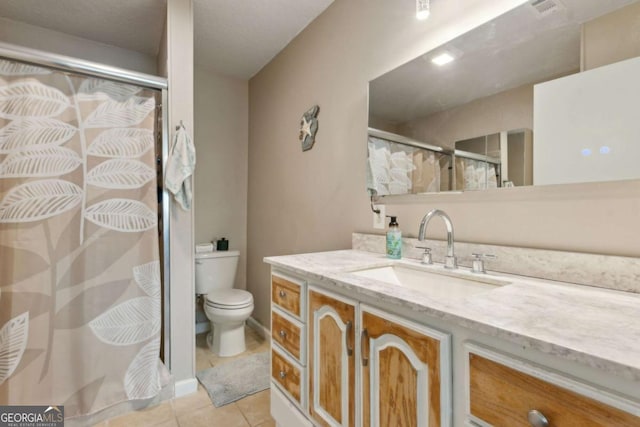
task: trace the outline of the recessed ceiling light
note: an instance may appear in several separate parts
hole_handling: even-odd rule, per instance
[[[416,18],[419,20],[424,20],[428,18],[430,14],[430,0],[416,0]]]
[[[453,61],[455,58],[450,54],[446,52],[435,57],[431,60],[435,65],[441,66]]]

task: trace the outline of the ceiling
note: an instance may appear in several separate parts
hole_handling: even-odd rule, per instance
[[[0,5],[0,16],[10,19],[96,41],[132,50],[153,56],[157,55],[164,27],[166,12],[166,0],[1,0]]]
[[[254,75],[333,2],[333,0],[194,0],[195,52],[196,64],[227,75],[248,79]],[[108,44],[154,56],[158,53],[165,22],[167,0],[1,0],[0,5],[0,16],[99,42]]]
[[[194,20],[195,26],[195,60],[196,64],[221,73],[249,79],[254,75],[291,41],[302,30],[331,4],[334,0],[225,0],[194,0],[195,6]]]
[[[370,83],[370,116],[398,123],[404,122],[463,105],[474,100],[524,85],[543,81],[579,70],[580,66],[580,24],[639,0],[561,0],[564,7],[549,15],[540,15],[528,2],[517,8],[419,57],[376,79]],[[437,66],[431,63],[431,59],[446,51],[457,59],[443,66]]]

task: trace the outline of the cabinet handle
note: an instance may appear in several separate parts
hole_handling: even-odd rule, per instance
[[[286,331],[282,330],[279,331],[279,336],[283,339],[285,339],[287,335]]]
[[[279,372],[279,376],[281,379],[285,379],[286,375],[286,372],[282,370]]]
[[[364,367],[368,366],[369,358],[369,347],[368,332],[366,328],[362,330],[361,337],[361,350],[362,364]]]
[[[353,326],[352,322],[347,320],[346,325],[345,344],[347,351],[347,355],[352,357],[353,353],[353,347],[350,343],[351,339],[350,339]]]
[[[528,420],[532,427],[548,427],[549,423],[546,417],[539,411],[534,409],[535,410],[530,410],[528,413]]]
[[[285,291],[281,290],[280,290],[278,295],[282,298],[285,298],[287,294],[286,293]]]

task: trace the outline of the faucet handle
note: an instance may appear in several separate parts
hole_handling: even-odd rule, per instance
[[[472,273],[486,273],[484,265],[484,259],[495,259],[496,257],[495,255],[491,254],[471,253],[474,257],[472,264]]]
[[[433,264],[431,252],[431,248],[430,247],[426,247],[416,246],[416,248],[423,249],[424,249],[424,252],[422,256],[422,264]]]

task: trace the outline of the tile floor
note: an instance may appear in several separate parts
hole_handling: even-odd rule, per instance
[[[102,422],[94,427],[198,427],[202,426],[215,427],[275,427],[275,423],[270,415],[270,395],[268,389],[219,408],[214,407],[205,389],[200,384],[196,393],[180,398],[171,400],[142,411],[138,411]],[[245,331],[247,351],[241,355],[229,358],[220,358],[210,352],[206,344],[206,334],[200,334],[196,336],[196,369],[201,370],[251,354],[269,350],[269,342],[261,337],[252,329],[247,327]]]

